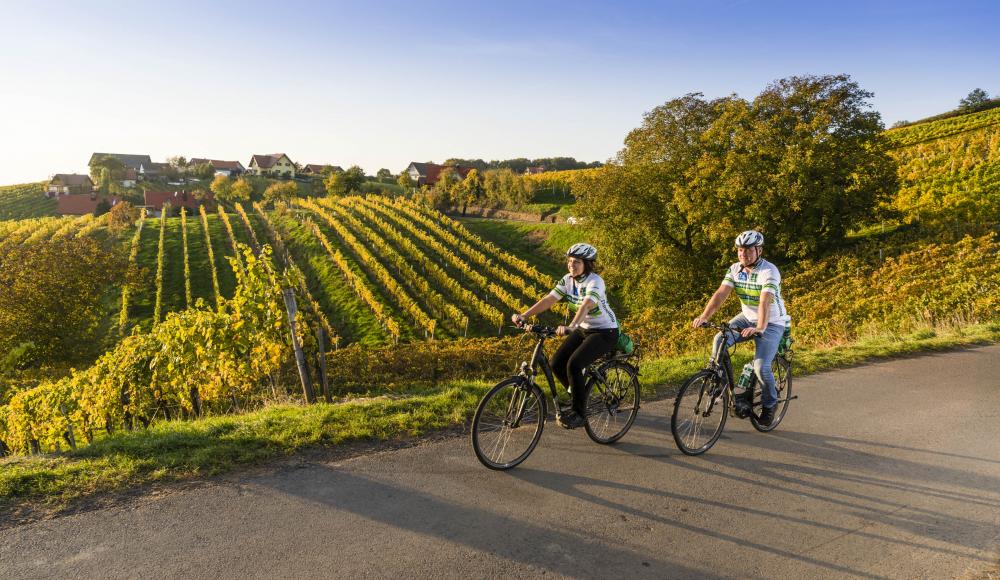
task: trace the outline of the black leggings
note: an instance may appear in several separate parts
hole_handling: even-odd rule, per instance
[[[619,333],[617,328],[596,330],[577,330],[570,334],[551,358],[552,369],[555,376],[564,387],[569,386],[572,392],[573,408],[577,413],[583,415],[586,407],[586,399],[584,373],[586,367],[604,354],[612,352],[616,347]]]

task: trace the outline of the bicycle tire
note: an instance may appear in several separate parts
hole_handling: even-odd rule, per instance
[[[532,452],[540,439],[544,427],[546,411],[544,397],[538,386],[529,383],[524,377],[515,376],[498,383],[481,400],[474,415],[471,431],[472,446],[478,459],[485,467],[495,470],[505,470],[513,468],[525,460]],[[513,458],[504,459],[512,438],[519,431],[517,441],[512,449]]]
[[[718,440],[724,429],[730,406],[730,390],[722,385],[714,373],[708,370],[702,370],[690,377],[681,387],[675,399],[674,408],[671,419],[671,431],[678,449],[687,455],[699,455],[709,450]],[[702,403],[707,403],[707,396],[715,395],[718,400],[712,408],[712,416],[718,417],[718,423],[702,443],[698,444],[701,434],[710,432],[702,430],[704,416]]]
[[[783,401],[778,404],[771,424],[766,426],[759,424],[757,415],[751,414],[750,419],[753,426],[758,432],[768,432],[774,430],[781,422],[787,411],[792,393],[792,380],[791,363],[785,357],[777,355],[772,363],[772,372],[774,373],[778,399]],[[755,390],[755,406],[760,404],[760,384]]]
[[[635,420],[640,404],[640,387],[636,370],[631,365],[613,361],[601,369],[607,380],[590,379],[587,391],[587,407],[585,429],[589,437],[595,442],[601,444],[611,444],[619,440],[629,431]],[[627,412],[625,418],[620,417]]]

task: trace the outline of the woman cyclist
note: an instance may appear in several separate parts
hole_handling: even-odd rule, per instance
[[[612,352],[616,347],[619,335],[618,320],[608,304],[604,280],[594,272],[597,250],[590,244],[576,243],[566,253],[568,274],[561,279],[553,290],[525,312],[511,317],[514,324],[521,326],[527,318],[544,312],[565,297],[574,316],[569,325],[559,325],[556,333],[567,338],[551,358],[554,374],[562,385],[569,388],[572,394],[572,412],[561,414],[558,420],[562,426],[570,429],[582,426],[585,421],[586,397],[584,375],[587,366],[603,355]]]

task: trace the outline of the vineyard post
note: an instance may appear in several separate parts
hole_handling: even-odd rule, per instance
[[[297,310],[293,289],[289,288],[282,290],[284,300],[288,317],[291,339],[295,355],[297,366],[307,403],[314,403],[315,401],[311,382],[306,365],[304,353],[300,344],[296,337],[295,324],[295,317]]]
[[[63,414],[67,421],[67,438],[71,448],[74,452],[77,448],[74,435],[72,421],[71,421],[65,405],[61,403],[59,407],[60,412]]]
[[[327,403],[332,402],[332,395],[330,391],[328,382],[327,365],[325,354],[325,332],[321,324],[317,331],[318,352],[320,376],[322,384],[322,393]]]

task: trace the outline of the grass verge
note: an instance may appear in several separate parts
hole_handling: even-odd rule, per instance
[[[147,430],[120,433],[100,440],[78,451],[55,456],[18,457],[0,460],[0,507],[23,502],[40,502],[56,508],[86,496],[146,483],[174,481],[212,475],[280,456],[286,456],[309,447],[331,446],[354,441],[378,441],[418,436],[467,423],[488,384],[476,382],[453,382],[432,393],[425,389],[401,398],[384,397],[310,406],[276,405],[252,413],[190,421],[160,422]],[[944,330],[924,330],[914,334],[872,336],[851,344],[794,353],[796,377],[882,358],[1000,341],[1000,322]],[[707,352],[643,362],[642,381],[646,397],[666,394],[705,363]],[[749,354],[748,348],[740,348],[736,360],[739,365]]]

